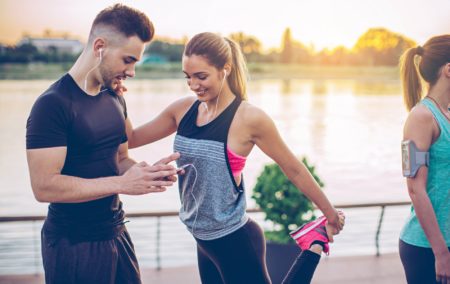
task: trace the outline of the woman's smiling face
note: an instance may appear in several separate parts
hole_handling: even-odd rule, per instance
[[[188,86],[197,96],[200,101],[205,102],[216,98],[220,91],[221,85],[223,82],[221,75],[222,73],[214,66],[209,63],[205,56],[194,55],[188,56],[183,56],[182,62],[183,70],[186,76]]]

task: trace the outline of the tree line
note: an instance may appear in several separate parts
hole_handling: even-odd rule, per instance
[[[36,46],[28,43],[15,46],[0,46],[0,63],[30,63],[34,62],[53,63],[65,63],[74,62],[79,55],[67,52],[63,52],[59,51],[56,47],[50,47],[44,51],[39,51]]]
[[[407,49],[416,45],[413,40],[384,28],[372,28],[359,37],[354,46],[350,48],[340,46],[333,49],[326,49],[317,51],[292,37],[290,28],[286,28],[283,34],[281,47],[268,52],[264,52],[260,41],[254,36],[240,32],[231,34],[228,36],[239,44],[248,62],[316,65],[345,65],[378,66],[390,66],[397,65],[400,56]],[[0,63],[20,63],[41,62],[45,63],[72,62],[80,55],[61,52],[56,48],[50,48],[45,51],[40,51],[31,44],[25,44],[18,46],[0,46]],[[145,50],[143,63],[180,62],[184,46],[183,42],[176,43],[158,39],[153,41]]]

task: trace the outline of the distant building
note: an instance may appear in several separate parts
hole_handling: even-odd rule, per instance
[[[34,46],[41,52],[47,52],[52,50],[56,50],[59,52],[63,53],[78,54],[83,50],[84,46],[80,41],[75,39],[61,38],[42,38],[24,37],[18,42],[18,46],[25,44],[30,44]]]

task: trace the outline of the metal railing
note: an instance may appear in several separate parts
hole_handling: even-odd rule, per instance
[[[15,224],[21,224],[31,222],[31,233],[25,228],[24,234],[28,234],[24,242],[31,246],[30,251],[15,255],[18,259],[18,266],[22,265],[27,266],[32,264],[34,267],[34,273],[42,273],[40,253],[40,231],[43,220],[45,220],[45,216],[2,216],[0,219],[0,226],[4,225],[8,223]],[[166,211],[164,212],[153,212],[129,213],[125,216],[129,219],[155,220],[154,237],[149,236],[147,229],[142,234],[145,242],[149,247],[148,239],[153,239],[155,250],[150,254],[154,255],[155,266],[158,270],[162,268],[163,255],[162,250],[164,239],[168,233],[163,233],[164,221],[165,219],[168,227],[164,230],[169,232],[171,227],[170,220],[178,216],[178,212],[174,211]],[[374,235],[375,255],[380,256],[380,237],[387,207],[404,206],[410,205],[410,202],[383,202],[381,203],[347,204],[336,205],[335,208],[352,210],[374,208],[380,208],[376,224],[375,237]],[[14,264],[10,265],[6,265],[7,263],[13,257],[7,246],[16,241],[14,231],[18,231],[17,234],[21,234],[23,229],[17,229],[13,228],[9,228],[9,232],[12,236],[7,236],[0,228],[0,274],[8,274],[8,271],[21,271],[20,267],[15,268]],[[258,222],[266,223],[265,227],[271,226],[267,222],[263,221],[263,215],[261,210],[255,208],[246,210],[253,217],[259,218]],[[180,226],[176,232],[172,231],[171,233],[176,235],[176,239],[182,230]],[[31,254],[31,260],[24,261],[20,261],[20,257],[27,258]],[[1,269],[5,265],[11,269]],[[177,254],[176,248],[173,254]],[[145,225],[146,228],[153,227]],[[132,239],[136,240],[134,234]]]
[[[375,236],[376,256],[379,256],[380,254],[379,236],[380,236],[382,224],[384,219],[384,215],[386,207],[391,206],[404,206],[411,205],[411,202],[407,201],[403,201],[405,202],[398,202],[382,203],[378,203],[356,204],[352,204],[338,205],[334,207],[341,209],[352,208],[350,209],[358,208],[379,207],[381,208],[380,215],[379,215],[377,228]]]

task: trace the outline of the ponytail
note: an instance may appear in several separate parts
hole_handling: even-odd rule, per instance
[[[248,73],[245,60],[240,48],[237,43],[227,38],[225,38],[229,45],[231,49],[232,59],[232,65],[231,72],[227,80],[229,85],[232,92],[242,100],[247,100],[246,88],[247,82],[247,73]]]
[[[408,111],[410,111],[422,98],[422,88],[421,79],[419,76],[417,68],[415,61],[416,55],[421,51],[421,47],[414,48],[410,48],[404,53],[400,59],[400,66],[401,78],[403,90],[403,96],[404,102]]]

